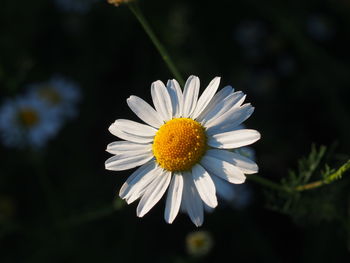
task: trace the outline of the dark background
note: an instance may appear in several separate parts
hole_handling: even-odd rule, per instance
[[[163,220],[164,199],[142,219],[136,217],[136,203],[126,207],[117,198],[118,190],[131,171],[113,172],[104,170],[104,162],[110,155],[105,152],[106,145],[116,139],[106,130],[114,120],[120,118],[138,120],[127,107],[126,98],[132,94],[139,96],[150,102],[150,83],[159,79],[164,82],[173,77],[143,30],[126,5],[116,8],[103,1],[98,1],[83,11],[65,10],[49,0],[22,1],[2,0],[0,10],[0,88],[1,100],[24,92],[28,84],[47,80],[57,72],[75,81],[80,85],[83,97],[77,118],[67,123],[61,131],[36,158],[32,151],[11,149],[0,146],[0,195],[11,203],[10,213],[3,212],[0,235],[0,262],[137,262],[141,261],[162,262],[232,262],[349,262],[350,202],[348,177],[311,193],[322,203],[326,202],[337,211],[335,216],[328,216],[329,210],[310,205],[308,212],[314,217],[294,217],[269,208],[264,187],[249,181],[253,194],[252,202],[246,209],[233,209],[221,203],[213,214],[206,214],[203,228],[213,235],[214,246],[209,254],[199,259],[192,258],[185,250],[185,236],[196,229],[185,214],[180,214],[171,226]],[[350,1],[235,1],[143,0],[139,5],[184,76],[199,75],[203,89],[214,76],[222,76],[221,85],[230,85],[248,94],[246,99],[256,107],[255,112],[247,122],[247,126],[261,131],[262,139],[254,145],[261,176],[277,181],[287,175],[289,169],[295,169],[299,158],[309,153],[312,143],[335,146],[332,160],[335,166],[349,153],[350,71]],[[247,39],[239,33],[246,24],[255,26],[259,29]],[[49,193],[44,191],[38,175],[45,173],[51,186]],[[321,26],[312,22],[316,16]]]

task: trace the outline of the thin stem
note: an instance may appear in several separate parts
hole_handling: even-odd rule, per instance
[[[274,182],[270,180],[260,176],[254,175],[251,175],[247,176],[248,179],[260,184],[268,187],[275,190],[282,191],[289,191],[289,190],[281,185]]]
[[[303,185],[297,186],[295,189],[295,190],[300,192],[302,191],[314,189],[324,185],[325,184],[327,184],[324,181],[320,180],[318,181],[313,182]]]
[[[164,46],[161,43],[153,31],[150,25],[142,13],[139,7],[134,3],[129,3],[128,5],[130,9],[140,23],[143,28],[157,49],[161,56],[164,61],[168,67],[170,71],[174,76],[180,84],[182,86],[184,85],[184,81],[180,73],[173,62]]]
[[[61,226],[64,227],[71,227],[79,225],[85,223],[100,219],[110,215],[117,210],[114,205],[108,205],[97,210],[91,211],[81,215],[75,216],[71,218],[64,222]]]

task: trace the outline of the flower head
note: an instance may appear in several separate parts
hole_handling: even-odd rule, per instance
[[[246,179],[245,174],[257,173],[258,167],[255,162],[239,154],[228,150],[252,144],[260,138],[259,131],[236,128],[253,113],[254,108],[249,104],[243,104],[246,96],[241,92],[235,92],[229,85],[216,93],[221,78],[215,77],[199,98],[200,80],[195,76],[190,76],[185,85],[183,93],[176,80],[169,80],[166,86],[160,81],[154,82],[151,87],[151,94],[155,109],[142,99],[136,96],[131,96],[127,101],[130,108],[145,124],[123,119],[117,119],[109,128],[109,132],[123,140],[111,143],[107,147],[107,151],[115,155],[105,162],[106,169],[118,171],[134,168],[140,166],[125,182],[120,191],[120,197],[124,199],[129,203],[141,198],[137,208],[137,216],[142,217],[158,202],[167,190],[165,217],[166,222],[172,223],[181,207],[183,211],[187,212],[195,226],[203,225],[203,207],[216,208],[217,202],[215,180],[220,178],[234,184],[242,184]]]
[[[77,113],[77,105],[80,100],[81,96],[80,90],[77,84],[65,78],[59,76],[55,76],[47,82],[33,84],[30,86],[30,90],[29,95],[37,97],[37,99],[42,101],[45,105],[55,112],[56,114],[62,118],[70,118],[74,117]]]
[[[209,232],[205,231],[196,231],[188,234],[186,238],[186,247],[189,254],[196,257],[203,256],[207,254],[211,249],[213,245],[213,241],[211,236]]]
[[[22,148],[26,146],[37,148],[43,147],[50,138],[56,134],[61,125],[61,122],[56,113],[48,108],[44,103],[33,96],[22,96],[20,97],[6,101],[0,108],[0,135],[3,142],[6,146],[13,147]]]

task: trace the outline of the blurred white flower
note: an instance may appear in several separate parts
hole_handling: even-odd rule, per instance
[[[47,82],[42,83],[38,83],[30,85],[29,90],[29,96],[34,96],[38,99],[43,101],[47,107],[51,108],[59,117],[66,118],[72,118],[76,116],[78,111],[77,110],[78,103],[81,99],[81,95],[80,90],[77,84],[67,79],[60,76],[55,76]]]
[[[106,169],[118,171],[130,169],[140,166],[125,182],[120,191],[120,196],[129,203],[141,198],[137,208],[137,216],[142,217],[157,203],[168,189],[165,213],[165,221],[171,224],[177,215],[180,208],[187,213],[196,226],[202,225],[204,218],[203,211],[205,207],[213,208],[217,206],[216,192],[220,192],[219,186],[215,186],[215,180],[220,178],[234,184],[242,184],[246,179],[245,175],[258,172],[258,167],[255,162],[239,154],[228,150],[238,148],[251,144],[260,139],[260,133],[254,130],[236,128],[252,114],[254,109],[249,103],[243,104],[246,96],[241,91],[236,92],[229,86],[225,87],[216,94],[220,81],[219,77],[214,78],[199,98],[200,81],[198,77],[190,76],[185,85],[183,93],[176,80],[169,80],[166,87],[161,81],[154,82],[151,87],[152,97],[156,110],[139,97],[131,96],[127,102],[132,111],[148,125],[138,123],[130,120],[118,119],[109,127],[109,131],[114,135],[124,140],[111,143],[107,147],[107,151],[115,155],[107,160],[105,164]]]
[[[62,123],[60,119],[54,111],[49,109],[41,100],[34,96],[21,96],[14,99],[5,101],[0,108],[0,134],[3,144],[9,147],[21,148],[28,147],[39,148],[45,146],[45,145],[49,139],[56,135]]]

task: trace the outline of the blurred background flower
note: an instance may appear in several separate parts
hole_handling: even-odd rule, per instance
[[[61,128],[66,119],[70,119],[76,116],[78,111],[77,107],[81,96],[78,86],[74,83],[62,77],[56,76],[46,83],[30,84],[27,93],[18,95],[17,97],[10,99],[6,99],[0,107],[0,134],[3,144],[9,147],[20,148],[24,148],[29,147],[34,149],[38,149],[44,147],[50,139],[54,137]]]
[[[5,145],[9,147],[22,148],[29,147],[36,148],[40,148],[46,145],[47,141],[57,134],[62,122],[55,112],[47,107],[44,102],[33,96],[19,96],[19,97],[5,101],[0,110],[0,131],[2,142]]]
[[[198,257],[204,256],[209,253],[213,246],[213,241],[212,237],[210,233],[206,231],[196,231],[189,233],[186,237],[186,247],[187,251],[191,256]]]
[[[38,83],[30,85],[29,90],[30,96],[35,96],[39,100],[46,104],[47,107],[60,117],[63,118],[74,118],[77,114],[77,110],[78,104],[81,98],[80,90],[77,84],[61,76],[55,76],[46,83]]]

